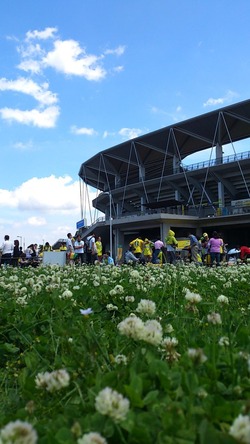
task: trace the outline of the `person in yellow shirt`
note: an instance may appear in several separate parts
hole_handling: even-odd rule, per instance
[[[176,262],[176,248],[178,245],[178,243],[175,237],[175,233],[174,231],[170,229],[165,239],[165,243],[166,245],[168,262],[171,264],[175,264]]]
[[[50,244],[48,243],[50,242],[46,242],[44,246],[43,251],[53,251],[53,250]]]
[[[141,237],[139,237],[130,242],[130,247],[132,247],[133,253],[135,257],[140,259],[142,256],[143,249],[144,247],[144,243]]]
[[[152,248],[154,245],[154,243],[148,239],[146,238],[145,237],[144,244],[143,253],[146,262],[151,262],[152,258]]]
[[[59,250],[62,251],[66,251],[67,250],[66,243],[67,242],[62,242],[60,247]]]
[[[96,241],[95,244],[96,244],[97,254],[97,258],[99,262],[101,262],[103,257],[103,253],[102,251],[103,249],[102,244],[101,237],[99,236]]]

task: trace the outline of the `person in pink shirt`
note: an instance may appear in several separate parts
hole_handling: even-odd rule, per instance
[[[220,264],[220,257],[221,247],[223,244],[223,242],[221,238],[220,240],[218,233],[215,231],[214,231],[208,243],[208,251],[210,252],[211,262],[212,266],[216,261],[216,266],[219,266]]]
[[[154,244],[154,250],[152,258],[152,263],[154,264],[159,263],[159,261],[158,256],[160,252],[162,247],[164,247],[164,243],[159,239],[157,239]]]

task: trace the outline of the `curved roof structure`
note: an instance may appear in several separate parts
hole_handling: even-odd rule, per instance
[[[104,213],[109,201],[108,193],[112,194],[114,217],[135,213],[146,208],[158,208],[169,207],[175,204],[190,205],[201,208],[204,204],[218,206],[220,198],[218,189],[222,190],[223,205],[230,205],[231,200],[250,198],[250,152],[223,158],[222,149],[224,145],[245,139],[250,137],[250,99],[242,102],[175,124],[141,136],[100,152],[82,164],[80,168],[79,175],[85,183],[103,192],[93,202],[93,206]],[[216,146],[216,159],[209,162],[204,162],[193,168],[185,167],[185,158],[190,155]]]
[[[115,189],[119,185],[137,183],[142,176],[146,182],[173,173],[173,157],[180,163],[189,155],[217,145],[221,146],[250,137],[250,99],[187,120],[155,131],[125,142],[100,152],[82,164],[80,168],[79,175],[85,183],[102,191]]]

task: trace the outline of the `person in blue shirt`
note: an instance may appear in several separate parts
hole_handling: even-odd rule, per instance
[[[131,250],[133,249],[130,246],[129,248],[125,253],[124,260],[125,258],[125,264],[128,264],[133,265],[139,262],[139,258],[135,257],[135,256]]]
[[[107,265],[114,265],[114,260],[111,256],[109,251],[103,254],[102,263],[106,264]]]
[[[196,236],[191,233],[188,233],[188,237],[190,240],[190,245],[191,257],[191,261],[198,264],[199,263],[200,263],[198,259],[199,258],[198,253],[199,255],[199,242]]]
[[[107,259],[108,265],[114,265],[114,259],[111,257],[110,252],[107,252]]]

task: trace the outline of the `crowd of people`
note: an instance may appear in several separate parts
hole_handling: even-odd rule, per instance
[[[160,239],[152,241],[147,238],[143,240],[140,236],[131,241],[124,257],[124,261],[131,264],[142,263],[162,264],[164,263],[175,264],[179,261],[186,263],[192,262],[198,265],[204,265],[211,266],[213,265],[220,266],[222,262],[226,262],[230,265],[237,262],[238,258],[242,262],[247,262],[247,259],[250,259],[250,247],[244,246],[237,246],[230,250],[227,249],[228,245],[224,241],[219,233],[214,231],[210,238],[206,232],[199,238],[190,232],[186,235],[190,243],[182,249],[178,248],[178,242],[175,236],[175,232],[170,229],[164,241]]]
[[[74,239],[71,233],[67,233],[67,239],[65,244],[66,254],[66,258],[67,264],[77,263],[81,265],[84,264],[90,264],[101,263],[105,264],[114,265],[114,261],[109,251],[103,252],[103,246],[101,236],[96,236],[95,233],[91,233],[84,241],[79,233]]]
[[[175,232],[170,229],[167,234],[166,238],[162,240],[158,238],[154,240],[138,237],[130,242],[126,251],[122,262],[126,264],[145,264],[149,263],[156,264],[164,264],[162,263],[176,264],[179,260],[185,263],[192,262],[198,265],[216,266],[220,266],[223,261],[231,265],[238,261],[245,262],[250,261],[250,247],[244,246],[236,246],[230,250],[220,234],[215,231],[209,237],[207,232],[199,238],[190,231],[187,235],[189,242],[184,248],[178,248],[178,241],[175,236]],[[61,243],[58,251],[66,251],[66,264],[94,264],[98,263],[114,265],[114,259],[109,251],[103,251],[103,248],[101,236],[97,236],[92,232],[84,241],[79,233],[74,237],[68,232],[66,241]],[[1,265],[11,265],[15,267],[38,266],[42,259],[43,253],[47,251],[54,251],[48,241],[44,245],[30,244],[24,252],[17,239],[11,242],[9,235],[5,235],[3,244],[0,249],[1,259]]]
[[[96,237],[94,233],[88,236],[86,240],[84,241],[79,233],[75,238],[68,232],[66,241],[62,241],[58,251],[66,251],[66,264],[93,264],[97,261],[107,264],[114,264],[114,261],[109,251],[105,252],[103,251],[102,240],[100,236]],[[36,267],[42,262],[44,252],[50,252],[54,250],[48,241],[43,245],[31,244],[23,251],[22,246],[19,245],[19,240],[11,241],[9,235],[5,235],[4,240],[0,249],[0,261],[1,265],[19,267],[31,266]]]
[[[4,236],[4,241],[0,249],[1,253],[1,265],[5,266],[10,265],[16,267],[21,266],[19,267],[31,266],[35,267],[39,265],[39,249],[37,244],[30,244],[24,252],[17,239],[12,243],[8,234]]]

